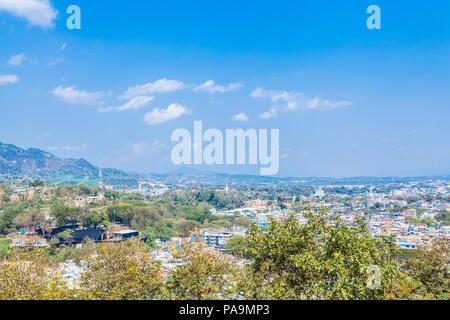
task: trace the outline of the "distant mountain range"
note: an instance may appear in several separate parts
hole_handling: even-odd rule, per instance
[[[31,148],[26,150],[10,144],[5,144],[0,142],[0,174],[16,177],[34,179],[41,179],[49,183],[56,184],[77,184],[84,183],[93,186],[98,185],[99,167],[95,166],[83,159],[61,159],[52,154],[39,149]],[[142,177],[119,170],[106,168],[102,170],[104,184],[117,185],[122,185],[125,187],[130,187],[137,186],[138,180]]]
[[[191,168],[181,168],[167,174],[137,174],[109,168],[102,169],[104,185],[120,186],[124,188],[137,188],[139,181],[158,182],[174,185],[190,186],[196,184],[206,186],[243,185],[276,186],[280,187],[287,186],[326,185],[338,185],[373,184],[381,183],[419,181],[431,179],[441,179],[450,180],[450,176],[446,175],[430,177],[410,177],[402,178],[390,177],[380,178],[374,177],[328,178],[306,177],[308,178],[288,177],[284,178],[254,175],[234,175],[195,170]],[[61,159],[52,154],[36,148],[23,149],[11,144],[0,143],[0,175],[20,178],[41,179],[52,184],[78,184],[83,183],[93,186],[98,186],[99,167],[95,166],[83,159]]]
[[[410,182],[441,179],[442,180],[450,180],[450,175],[414,177],[357,177],[341,178],[319,177],[277,177],[254,175],[250,175],[238,174],[234,175],[204,171],[200,171],[189,168],[181,168],[166,175],[153,175],[154,178],[169,184],[186,185],[190,185],[197,184],[207,186],[223,186],[227,184],[230,186],[260,186],[281,187],[304,186],[337,185],[359,185],[378,184]]]

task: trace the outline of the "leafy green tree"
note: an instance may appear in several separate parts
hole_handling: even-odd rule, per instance
[[[393,300],[429,300],[433,299],[433,295],[422,290],[420,282],[416,281],[411,277],[404,273],[400,273],[398,277],[394,281],[393,285],[390,292],[387,295],[386,299]]]
[[[0,259],[4,259],[7,255],[7,252],[10,251],[10,240],[8,239],[0,239]]]
[[[209,220],[207,225],[205,224],[207,227],[214,228],[223,228],[225,229],[230,228],[232,227],[232,223],[226,220],[222,219],[216,219],[218,220],[214,220],[210,223],[209,224]]]
[[[88,259],[89,268],[82,274],[81,285],[86,299],[114,300],[148,300],[159,298],[162,292],[163,281],[160,264],[153,259],[150,253],[143,248],[139,242],[124,242],[115,244],[104,244],[93,246],[93,250]]]
[[[13,193],[14,192],[12,188],[9,184],[0,184],[1,190],[3,191],[2,198],[0,202],[1,204],[1,202],[5,203],[9,203],[10,201],[10,197]]]
[[[225,247],[226,252],[233,255],[234,256],[242,258],[246,258],[248,257],[247,250],[247,241],[246,237],[240,236],[235,236],[227,241],[227,243]]]
[[[89,195],[87,196],[95,195],[97,193],[97,189],[84,184],[80,184],[79,186],[78,184],[79,194],[80,195]]]
[[[31,212],[25,212],[19,215],[14,219],[14,223],[19,227],[27,227],[25,228],[33,227],[40,228],[44,236],[52,230],[52,224],[45,213],[38,210],[35,210]]]
[[[322,209],[317,213],[308,212],[304,215],[308,220],[308,224],[300,224],[295,214],[283,222],[272,220],[267,231],[256,225],[252,226],[248,240],[249,251],[252,261],[249,279],[245,279],[244,293],[247,298],[266,299],[384,299],[386,292],[390,292],[393,281],[399,274],[398,267],[395,258],[398,249],[393,238],[384,238],[376,239],[371,236],[366,226],[360,222],[355,225],[350,225],[343,223],[339,216],[330,216]],[[371,272],[371,268],[376,268],[380,271],[379,278],[379,286],[373,286]]]
[[[53,249],[57,247],[58,245],[59,247],[60,241],[59,239],[55,237],[56,238],[53,238],[51,239],[49,244],[50,244],[51,249]]]
[[[81,220],[84,214],[85,209],[76,207],[74,208],[70,208],[64,205],[57,205],[52,209],[52,213],[56,221],[56,225],[59,227],[71,224],[79,223]]]
[[[237,286],[238,270],[228,257],[224,256],[210,248],[198,243],[185,246],[182,250],[175,251],[174,258],[178,262],[178,266],[171,273],[167,282],[167,287],[169,298],[180,299],[202,300],[223,299],[231,299],[237,297]]]
[[[82,221],[82,223],[83,227],[88,228],[96,228],[101,224],[107,223],[107,216],[106,212],[104,212],[97,210],[91,210],[87,215],[83,216]]]
[[[147,236],[149,240],[153,243],[155,239],[161,239],[168,240],[173,237],[175,231],[176,221],[173,219],[161,219],[153,225],[149,226],[144,230],[143,234]]]
[[[409,275],[421,285],[426,293],[430,293],[437,299],[446,300],[450,300],[450,276],[449,272],[450,254],[450,241],[446,239],[434,240],[430,248],[422,246],[415,251],[407,262],[406,268]]]
[[[134,216],[135,212],[135,206],[131,204],[123,203],[119,203],[108,208],[107,211],[109,221],[116,222],[118,222],[126,224],[130,226]]]
[[[153,226],[159,221],[163,218],[159,213],[157,209],[153,207],[136,207],[135,210],[132,222],[131,224],[133,228],[140,230],[145,230],[148,226]]]
[[[120,192],[111,190],[105,190],[104,195],[104,197],[108,200],[116,200],[120,199]]]
[[[190,236],[190,232],[188,231],[193,231],[196,229],[200,229],[201,225],[199,222],[191,220],[182,220],[178,222],[176,226],[176,230],[181,237],[188,237]]]
[[[210,216],[210,213],[207,211],[198,209],[198,208],[189,206],[184,208],[186,215],[187,219],[196,221],[202,224],[203,224],[206,219]]]
[[[74,298],[74,292],[68,289],[62,280],[60,275],[51,267],[50,263],[41,250],[23,251],[10,249],[7,253],[5,260],[0,263],[0,300],[66,300]]]
[[[435,220],[429,217],[425,217],[421,222],[426,224],[428,227],[432,227],[437,223],[434,221]]]
[[[32,187],[41,187],[45,186],[45,182],[41,180],[35,180],[29,184],[31,188]]]
[[[436,221],[440,222],[445,226],[449,226],[450,224],[450,212],[443,210],[444,211],[440,211],[435,217]]]
[[[407,223],[416,224],[420,223],[422,221],[419,218],[415,217],[407,217],[405,220]]]
[[[244,217],[239,217],[232,222],[234,226],[240,226],[248,228],[251,226],[251,223],[249,219]]]
[[[133,193],[129,193],[124,196],[124,200],[133,201],[141,201],[145,200],[145,196],[140,193],[136,192],[131,192]]]
[[[24,209],[22,205],[20,205],[12,204],[5,207],[4,207],[2,212],[0,212],[0,234],[6,235],[7,234],[11,231],[16,228],[16,224],[14,223],[14,219],[21,213],[25,210]]]
[[[70,208],[66,206],[60,205],[58,206],[56,206],[52,211],[52,213],[55,218],[57,226],[62,226],[66,225],[70,216]]]

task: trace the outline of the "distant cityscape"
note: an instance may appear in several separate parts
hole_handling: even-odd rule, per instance
[[[419,246],[430,247],[435,239],[450,239],[450,181],[437,179],[414,182],[389,183],[372,185],[313,185],[287,188],[265,187],[227,186],[213,191],[223,195],[238,194],[242,197],[241,205],[232,206],[226,210],[212,206],[208,209],[211,217],[225,221],[248,221],[249,224],[254,223],[264,229],[268,228],[272,220],[283,221],[295,213],[300,224],[307,224],[308,220],[304,216],[306,210],[316,212],[325,207],[329,216],[340,215],[344,223],[352,225],[359,219],[364,220],[372,236],[376,237],[393,235],[400,249],[414,250]],[[31,183],[24,180],[0,189],[0,208],[8,204],[19,204],[25,202],[40,203],[40,211],[44,213],[48,232],[43,232],[43,226],[39,224],[29,224],[8,236],[13,247],[20,248],[30,247],[45,248],[53,246],[54,239],[58,239],[58,246],[76,246],[81,248],[88,238],[97,242],[118,242],[133,238],[146,239],[141,230],[134,230],[122,220],[117,222],[114,216],[107,229],[84,225],[79,221],[73,224],[59,225],[52,210],[55,200],[66,186],[48,185],[39,181]],[[118,199],[133,199],[133,203],[151,203],[152,199],[158,199],[198,191],[200,187],[169,185],[158,182],[140,182],[137,189],[117,191],[114,186],[102,185],[101,178],[97,189],[86,186],[73,193],[58,199],[69,208],[78,208],[83,211],[92,212],[97,207],[111,206]],[[235,225],[229,222],[226,226],[203,227],[199,225],[199,229],[186,237],[171,234],[168,238],[155,238],[153,254],[156,260],[161,261],[166,274],[174,267],[171,249],[199,241],[224,255],[228,255],[227,242],[234,237],[245,237],[248,232],[248,225]],[[78,281],[82,267],[72,262],[65,261],[59,264],[66,280]],[[237,265],[247,263],[245,259],[232,257]]]
[[[229,316],[279,318],[284,305],[277,302],[273,309],[270,301],[301,300],[450,300],[450,107],[450,26],[449,21],[450,1],[416,2],[304,1],[114,1],[0,0],[0,249],[0,300],[145,300],[154,305],[163,300],[188,300],[181,308],[163,305],[163,316],[222,318]],[[223,311],[214,307],[203,300],[225,300]],[[292,305],[295,311],[304,313],[302,305]],[[316,316],[324,308],[313,307]],[[337,306],[328,309],[338,315]]]

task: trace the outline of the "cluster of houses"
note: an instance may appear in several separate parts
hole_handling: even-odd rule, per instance
[[[429,227],[427,224],[423,223],[412,224],[405,221],[405,216],[400,213],[387,213],[383,212],[381,213],[373,214],[368,224],[369,228],[373,235],[377,236],[384,235],[395,235],[400,248],[409,249],[416,249],[418,245],[430,245],[434,239],[445,238],[450,239],[450,226],[441,226]]]
[[[399,247],[407,249],[415,249],[419,245],[430,245],[434,239],[450,237],[450,226],[441,225],[435,226],[429,226],[424,223],[414,223],[408,222],[408,218],[435,218],[438,213],[444,211],[450,212],[450,203],[448,199],[450,192],[450,184],[445,181],[430,181],[419,183],[405,183],[379,186],[378,188],[373,186],[342,186],[349,191],[345,193],[332,193],[324,190],[333,190],[333,186],[324,186],[316,189],[309,197],[305,196],[300,196],[300,204],[307,204],[312,211],[316,211],[321,207],[327,208],[329,213],[341,215],[346,223],[354,223],[357,217],[364,216],[368,222],[369,229],[374,236],[389,235],[395,235]],[[246,202],[243,208],[212,213],[218,216],[230,216],[238,214],[252,222],[255,222],[264,228],[268,227],[271,218],[285,220],[293,211],[290,204],[294,203],[295,197],[279,198],[275,205],[272,201],[257,199]],[[298,217],[300,223],[308,223],[301,213]],[[431,197],[427,200],[427,195],[440,195],[441,200]],[[363,189],[367,189],[367,192],[359,192]],[[410,201],[415,198],[420,200]],[[221,238],[226,239],[226,234]],[[356,188],[357,192],[353,192]]]
[[[15,247],[27,247],[44,248],[49,246],[52,239],[56,239],[59,241],[53,242],[56,246],[76,246],[84,243],[88,241],[92,241],[97,243],[102,242],[117,242],[124,241],[131,238],[139,238],[146,241],[146,237],[140,235],[139,231],[124,228],[121,230],[111,231],[100,228],[92,229],[81,229],[77,223],[64,226],[51,228],[51,231],[43,232],[43,229],[28,230],[19,236],[12,238],[12,245]]]
[[[19,186],[14,186],[12,193],[8,197],[9,202],[13,203],[17,203],[24,200],[30,201],[33,200],[36,195],[39,195],[40,199],[44,202],[50,202],[52,198],[52,186],[39,187],[39,188]],[[0,204],[1,204],[3,196],[4,191],[0,188]]]

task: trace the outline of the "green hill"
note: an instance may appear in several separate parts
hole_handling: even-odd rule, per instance
[[[0,174],[5,175],[33,179],[41,179],[49,183],[56,184],[78,184],[82,183],[93,186],[98,184],[99,167],[95,166],[83,159],[61,159],[52,154],[36,148],[23,149],[11,144],[5,144],[0,142]],[[111,185],[120,185],[128,187],[137,187],[139,176],[119,170],[107,168],[103,170],[103,178],[104,184]]]

